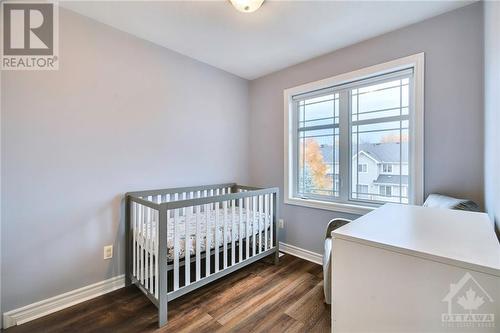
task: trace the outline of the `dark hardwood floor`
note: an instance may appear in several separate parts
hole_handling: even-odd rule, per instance
[[[330,309],[324,302],[322,283],[322,266],[288,255],[280,257],[280,265],[274,265],[270,256],[230,275],[169,303],[169,324],[161,329],[157,329],[157,311],[154,305],[133,285],[25,324],[4,331],[8,333],[29,332],[330,332]]]

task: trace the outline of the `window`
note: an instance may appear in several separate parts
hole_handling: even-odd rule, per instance
[[[285,203],[356,213],[366,212],[385,202],[410,203],[421,204],[422,198],[423,72],[423,53],[320,81],[285,90],[286,129],[285,150],[286,157],[285,174]]]
[[[358,184],[357,187],[357,193],[360,194],[364,194],[368,193],[368,185]]]
[[[367,171],[367,164],[358,164],[358,172],[362,173],[366,173]]]
[[[380,196],[391,197],[392,197],[392,190],[391,186],[384,185],[380,185],[379,188],[379,192]]]

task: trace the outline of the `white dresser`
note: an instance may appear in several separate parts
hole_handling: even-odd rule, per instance
[[[394,204],[387,204],[332,232],[333,241],[332,254],[332,329],[335,333],[350,332],[500,332],[500,246],[493,229],[493,225],[486,214]]]

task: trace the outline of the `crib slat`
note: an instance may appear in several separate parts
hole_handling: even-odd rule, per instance
[[[151,213],[151,209],[148,207],[144,207],[145,211],[144,230],[145,237],[144,256],[144,267],[145,271],[144,276],[144,285],[148,290],[149,288],[149,248],[150,238],[149,234],[150,230],[150,226],[149,224]],[[147,200],[149,200],[149,197],[147,197]]]
[[[155,216],[156,210],[154,210],[150,208],[149,211],[150,211],[149,230],[149,254],[148,258],[149,270],[149,283],[148,281],[150,293],[154,293],[153,286],[153,268],[154,270],[153,263],[153,249],[154,245],[153,240],[153,220]],[[152,196],[151,201],[155,200]]]
[[[239,220],[238,232],[239,240],[238,245],[239,243],[238,250],[238,262],[241,262],[242,260],[242,250],[243,246],[242,241],[243,237],[242,239],[243,217],[242,218],[243,207],[243,200],[241,197],[238,202],[239,214]]]
[[[145,285],[146,289],[149,289],[150,266],[149,262],[150,242],[150,234],[151,228],[150,224],[151,218],[151,209],[148,207],[146,207],[146,218],[145,222],[146,226],[145,232],[146,236],[145,257]]]
[[[209,205],[205,204],[203,210],[205,215],[205,219],[206,225],[205,224],[206,229],[205,234],[205,277],[209,276],[210,271],[209,256],[210,258],[209,233],[209,221],[207,213],[208,206]],[[201,192],[201,197],[204,197],[203,198],[208,196],[209,190],[206,189]]]
[[[235,246],[235,242],[236,234],[235,235],[236,228],[236,224],[235,205],[235,200],[232,200],[231,203],[231,265],[235,265],[235,250],[236,250]]]
[[[247,196],[245,201],[246,213],[246,229],[245,227],[246,233],[246,253],[245,251],[246,259],[250,258],[249,257],[249,253],[250,233],[250,198],[248,197]]]
[[[256,227],[257,221],[256,222],[257,215],[256,217],[257,205],[257,196],[253,196],[252,199],[252,211],[253,215],[252,222],[252,255],[256,255]]]
[[[258,234],[259,232],[258,239],[258,253],[261,253],[262,251],[262,229],[261,225],[262,221],[263,203],[263,196],[259,194],[258,199]]]
[[[270,198],[270,210],[269,214],[270,218],[270,247],[273,248],[274,244],[273,245],[274,241],[273,235],[274,231],[274,224],[278,222],[276,221],[274,221],[273,211],[274,199],[274,195],[275,194],[271,193]]]
[[[131,207],[132,211],[131,215],[132,221],[131,220],[132,230],[132,235],[133,239],[132,248],[132,274],[135,278],[136,274],[136,224],[136,218],[137,206],[136,202],[131,202]]]
[[[174,253],[174,291],[179,289],[179,253],[180,249],[179,232],[179,226],[178,228],[180,217],[180,209],[175,209],[174,212],[174,221],[173,219],[174,224],[173,228],[174,232],[174,245],[173,249]],[[177,200],[179,195],[175,194],[175,200]]]
[[[153,221],[154,213],[155,211],[153,209],[149,208],[149,216],[148,227],[149,225],[148,232],[148,241],[149,239],[148,246],[149,244],[148,251],[148,264],[149,268],[148,281],[148,285],[150,292],[153,292],[153,265],[152,260],[153,244],[152,239],[153,241]],[[151,196],[151,201],[153,201],[153,199]]]
[[[149,229],[148,223],[149,217],[149,207],[144,206],[144,212],[145,210],[144,220],[144,246],[143,250],[144,260],[144,285],[147,290],[148,286],[148,257],[149,237],[148,233]],[[146,200],[148,200],[148,197],[146,197]]]
[[[267,251],[268,247],[268,231],[267,231],[269,223],[269,195],[266,194],[264,197],[264,250]]]
[[[192,207],[188,207],[187,210],[187,216],[185,216],[185,251],[184,255],[185,255],[184,259],[185,275],[185,286],[188,286],[190,283],[190,244],[191,246],[190,230],[189,226],[192,218]]]
[[[214,250],[215,256],[215,272],[216,274],[219,270],[219,212],[220,206],[219,202],[215,202],[215,252]],[[218,194],[218,190],[217,188],[217,192]]]
[[[224,269],[227,268],[228,257],[227,240],[227,222],[228,218],[227,213],[227,205],[228,201],[223,201],[223,251],[223,262],[224,260],[223,267]],[[225,194],[225,189],[223,189],[223,194]]]
[[[196,281],[200,280],[201,274],[200,270],[201,266],[200,263],[201,241],[200,237],[201,231],[200,220],[201,210],[201,206],[196,206],[195,212],[196,216]],[[199,195],[199,190],[198,192],[198,197]]]
[[[156,220],[157,222],[155,226],[154,250],[154,267],[155,271],[154,278],[154,283],[155,281],[154,288],[155,298],[158,299],[158,287],[159,283],[158,260],[158,255],[159,233],[159,226],[160,220],[159,215],[159,211],[156,211]],[[161,259],[166,261],[166,258]],[[161,203],[161,199],[160,197],[160,201]],[[167,225],[168,227],[168,222]]]
[[[142,264],[141,255],[141,244],[143,240],[141,221],[142,221],[142,209],[143,205],[137,204],[138,212],[138,218],[136,222],[137,224],[137,236],[138,236],[136,256],[137,258],[137,275],[136,277],[138,281],[141,281],[141,268]]]
[[[150,208],[149,235],[148,263],[149,273],[149,290],[153,295],[154,293],[154,279],[153,281],[154,275],[154,266],[153,259],[154,247],[153,230],[154,226],[153,225],[153,221],[155,221],[156,215],[155,217],[156,211],[157,210],[151,209]],[[155,200],[154,196],[152,200]]]
[[[142,209],[142,205],[136,203],[137,207],[137,211],[136,226],[137,228],[136,233],[137,237],[135,246],[136,248],[136,278],[139,282],[140,281],[141,271],[140,250],[140,243],[142,235],[141,232],[141,227]]]
[[[155,229],[155,237],[153,241],[154,243],[154,249],[153,247],[154,255],[154,288],[155,298],[158,299],[159,272],[158,271],[159,269],[158,264],[158,260],[159,252],[158,254],[159,232],[159,224],[160,222],[159,211],[157,211],[156,218],[157,224],[156,222]],[[160,204],[163,202],[166,202],[166,195],[164,194],[162,195],[158,195],[157,198],[157,203]],[[168,233],[168,222],[167,224],[167,235]]]
[[[205,207],[206,232],[205,256],[206,262],[206,272],[205,276],[208,277],[210,274],[210,266],[211,248],[210,243],[211,239],[210,224],[210,204],[206,204]]]
[[[144,251],[144,247],[146,240],[145,229],[145,225],[144,225],[146,213],[145,210],[146,206],[141,205],[142,207],[141,221],[142,241],[140,254],[141,264],[141,282],[144,286],[145,263],[144,259],[145,255]]]

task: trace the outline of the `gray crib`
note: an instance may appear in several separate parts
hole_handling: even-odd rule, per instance
[[[167,306],[168,302],[273,253],[278,263],[278,231],[277,224],[279,196],[278,188],[257,188],[230,183],[214,185],[133,192],[126,193],[126,223],[127,251],[126,284],[136,284],[158,309],[160,327],[167,323]]]

